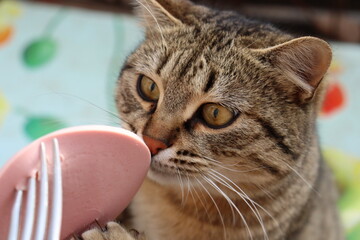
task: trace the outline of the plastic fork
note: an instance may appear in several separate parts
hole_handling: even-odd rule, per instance
[[[49,186],[48,172],[46,152],[46,148],[43,142],[40,144],[41,156],[41,160],[40,181],[38,184],[35,176],[28,179],[26,207],[23,211],[24,223],[21,225],[21,218],[24,190],[17,190],[12,210],[8,240],[18,240],[21,236],[21,240],[28,240],[32,239],[39,240],[43,240],[47,237],[48,240],[58,240],[60,237],[62,214],[62,174],[60,156],[59,145],[58,141],[55,137],[52,142],[53,144],[53,177],[52,200],[51,209],[49,209]],[[40,187],[36,218],[35,217],[37,190],[36,192],[37,185]],[[47,224],[48,214],[48,210],[51,210],[49,221]]]
[[[124,210],[140,187],[149,169],[151,156],[149,150],[141,138],[133,133],[117,127],[93,125],[72,127],[59,130],[44,136],[36,140],[17,152],[0,170],[0,240],[20,240],[24,239],[39,240],[52,240],[67,239],[86,230],[97,218],[101,226],[116,218],[118,214]],[[112,191],[116,188],[122,191]],[[59,151],[61,155],[61,169]]]

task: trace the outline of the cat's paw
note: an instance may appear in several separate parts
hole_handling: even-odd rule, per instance
[[[146,240],[144,235],[137,232],[137,231],[133,230],[129,231],[127,230],[117,223],[113,222],[109,222],[104,229],[95,228],[87,231],[82,234],[81,238],[85,240],[105,240],[103,239],[110,240]]]

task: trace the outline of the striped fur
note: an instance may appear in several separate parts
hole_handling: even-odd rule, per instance
[[[330,172],[321,157],[315,122],[325,84],[322,80],[331,60],[331,50],[323,40],[309,37],[297,38],[282,32],[270,25],[247,19],[232,12],[220,12],[182,0],[138,0],[138,12],[143,19],[146,31],[146,39],[128,58],[120,76],[116,100],[121,117],[128,128],[141,136],[146,135],[164,142],[168,147],[152,157],[152,162],[148,177],[131,205],[132,227],[144,232],[148,240],[197,240],[238,239],[341,240],[343,236],[335,205],[336,191]],[[230,125],[219,129],[208,128],[199,117],[199,107],[208,102],[219,103],[236,113],[236,118]],[[155,81],[161,91],[158,102],[146,102],[137,94],[136,83],[141,73]]]

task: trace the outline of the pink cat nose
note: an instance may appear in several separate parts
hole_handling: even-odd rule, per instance
[[[163,150],[167,148],[168,146],[163,142],[159,140],[143,135],[143,139],[145,143],[148,147],[149,148],[152,155],[156,155],[160,150]]]

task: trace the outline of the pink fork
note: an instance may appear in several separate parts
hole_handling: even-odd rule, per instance
[[[59,145],[58,141],[55,137],[53,140],[53,159],[54,165],[53,184],[51,212],[48,224],[47,219],[49,207],[49,191],[48,172],[45,143],[40,143],[41,155],[40,186],[40,190],[37,211],[37,216],[35,220],[36,201],[37,193],[36,189],[37,185],[35,176],[28,179],[27,195],[26,204],[26,209],[22,211],[22,202],[24,190],[17,190],[15,199],[12,210],[8,240],[18,240],[21,236],[21,240],[28,240],[32,239],[39,240],[43,240],[47,237],[48,240],[57,240],[60,238],[60,234],[62,215],[62,174],[60,156]],[[21,213],[24,212],[24,221],[22,229],[20,229],[21,223]]]

